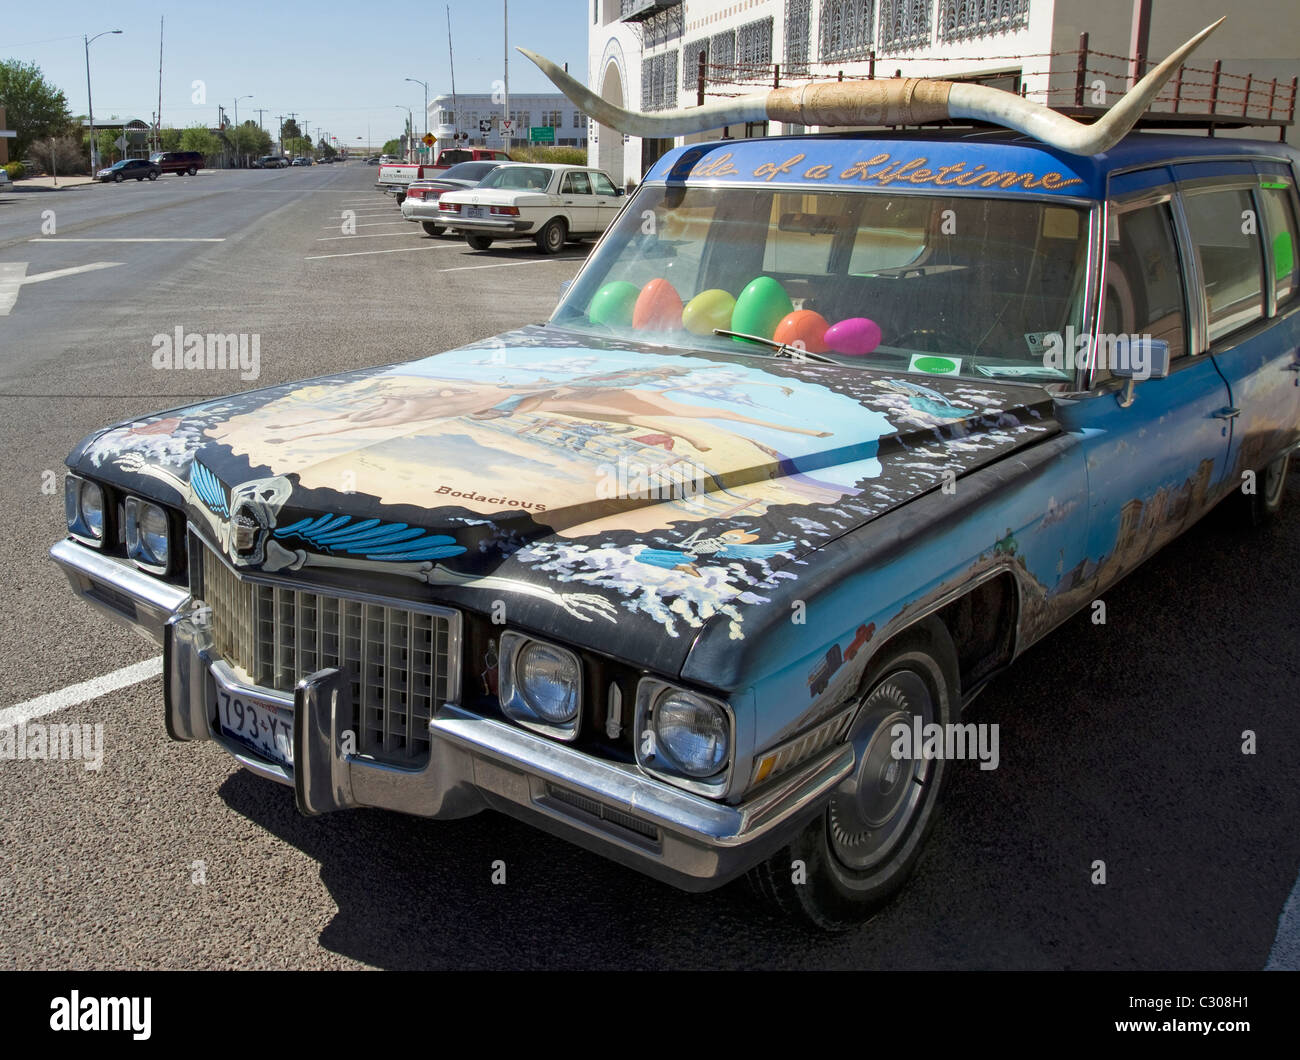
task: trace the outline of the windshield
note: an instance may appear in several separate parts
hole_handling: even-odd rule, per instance
[[[775,340],[840,363],[931,373],[1064,380],[1068,374],[1044,363],[1044,337],[1080,325],[1087,256],[1087,214],[1083,207],[1026,200],[928,195],[644,186],[631,201],[552,317],[552,325],[673,346],[771,354],[773,348],[713,333],[718,328]]]
[[[479,187],[484,189],[497,188],[515,190],[533,190],[544,191],[548,186],[551,176],[551,171],[540,167],[518,166],[504,166],[496,169],[483,179]]]

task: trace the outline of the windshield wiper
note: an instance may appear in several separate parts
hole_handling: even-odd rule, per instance
[[[720,336],[743,339],[763,345],[774,350],[772,356],[779,357],[788,354],[792,360],[798,361],[805,360],[813,360],[823,363],[838,364],[834,359],[793,346],[760,336],[732,331],[715,327],[713,333]]]

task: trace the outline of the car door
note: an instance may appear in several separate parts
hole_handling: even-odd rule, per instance
[[[589,233],[597,230],[596,209],[596,199],[592,192],[590,177],[585,171],[569,171],[562,175],[559,190],[562,207],[569,220],[569,231],[575,233]]]
[[[589,171],[596,205],[596,230],[603,233],[613,221],[620,211],[625,201],[609,177],[601,171]]]
[[[1215,174],[1206,175],[1207,165],[1178,167],[1180,193],[1202,282],[1206,331],[1202,340],[1228,384],[1231,445],[1228,474],[1237,489],[1245,482],[1258,489],[1257,473],[1300,439],[1300,284],[1296,255],[1298,238],[1295,179],[1289,166],[1279,163],[1215,163]]]
[[[1194,343],[1197,319],[1181,224],[1169,171],[1134,179],[1113,182],[1105,233],[1096,365],[1091,370],[1087,397],[1061,404],[1061,418],[1067,429],[1079,431],[1084,446],[1089,489],[1088,572],[1097,592],[1116,581],[1205,513],[1223,492],[1226,473],[1230,431],[1224,414],[1229,392],[1211,356],[1197,352]],[[1128,404],[1127,384],[1108,370],[1122,341],[1144,336],[1168,342],[1171,356],[1169,376],[1136,382]]]

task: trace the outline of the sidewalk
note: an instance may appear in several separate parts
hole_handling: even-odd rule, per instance
[[[96,183],[91,176],[60,176],[56,178],[47,176],[35,177],[25,177],[13,182],[12,191],[59,191],[71,188],[82,187]]]

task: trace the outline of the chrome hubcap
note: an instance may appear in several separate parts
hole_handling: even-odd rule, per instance
[[[904,670],[890,675],[872,691],[862,708],[849,738],[855,750],[855,769],[834,792],[827,815],[830,846],[836,857],[849,869],[866,870],[886,860],[908,833],[908,827],[920,807],[932,764],[919,756],[919,748],[911,748],[912,757],[894,757],[899,725],[913,733],[917,718],[922,726],[934,720],[934,703],[927,683],[914,671]]]

